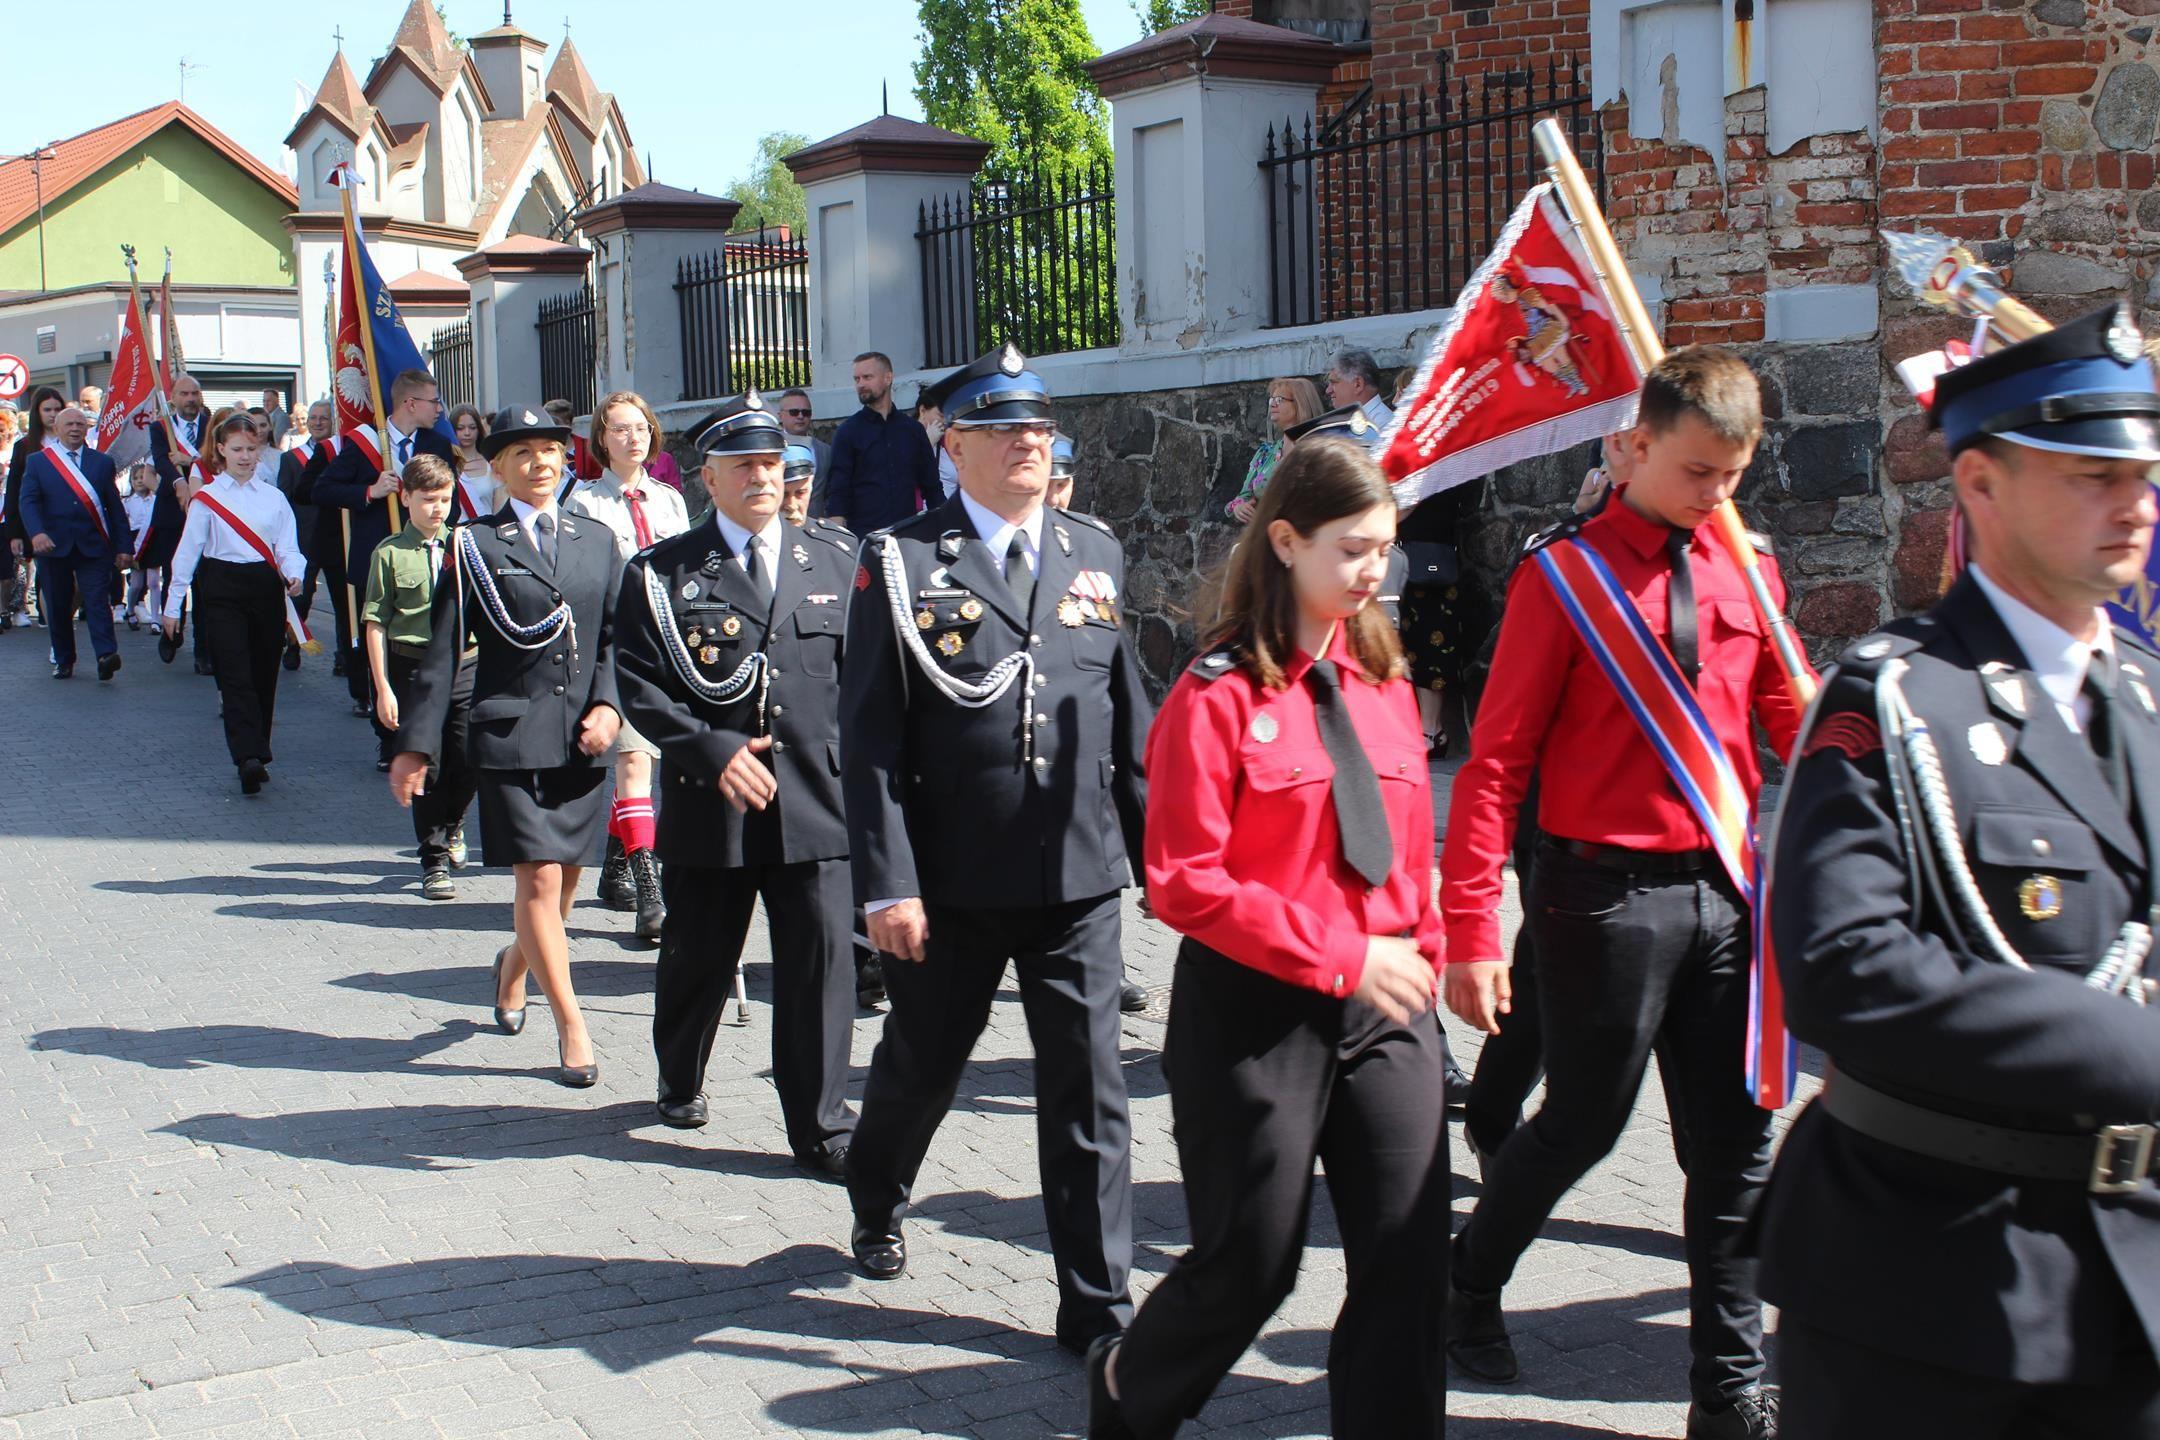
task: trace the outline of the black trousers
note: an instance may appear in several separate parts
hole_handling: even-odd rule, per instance
[[[270,740],[285,632],[281,575],[267,561],[238,564],[205,558],[198,563],[190,591],[199,637],[207,648],[220,694],[223,723],[230,756],[236,765],[250,759],[271,760]]]
[[[1782,1316],[1778,1336],[1782,1393],[1780,1433],[1784,1440],[1912,1440],[1925,1436],[1955,1437],[1959,1440],[2160,1440],[2160,1373],[2151,1350],[2137,1335],[2107,1382],[2093,1385],[2032,1385],[1937,1367],[1875,1349],[1800,1322],[1788,1313]],[[1955,1296],[1944,1296],[1945,1306],[1955,1308]]]
[[[1426,1440],[1444,1433],[1446,1392],[1444,1348],[1450,1200],[1439,1022],[1431,1010],[1407,1026],[1396,1026],[1369,1007],[1290,986],[1187,940],[1178,955],[1164,1056],[1193,1245],[1142,1305],[1118,1351],[1119,1409],[1140,1437],[1166,1436],[1198,1411],[1295,1285],[1308,1225],[1314,1159],[1322,1163],[1342,1236],[1348,1274],[1348,1294],[1334,1325],[1328,1364],[1333,1436],[1382,1440]]]
[[[1132,1313],[1128,1284],[1131,1259],[1130,1128],[1127,1093],[1120,1061],[1122,956],[1119,896],[1112,894],[1036,908],[993,909],[929,904],[927,957],[919,965],[887,958],[884,966],[890,1009],[873,1061],[848,1162],[850,1198],[859,1223],[882,1229],[898,1225],[935,1132],[950,1108],[970,1054],[985,1025],[1008,960],[1016,967],[1022,1004],[1035,1054],[1037,1137],[1046,1216],[1060,1291],[1056,1337],[1073,1349],[1129,1323]]]
[[[427,770],[422,794],[415,797],[411,808],[420,864],[424,870],[447,866],[450,838],[461,827],[477,793],[478,773],[469,760],[468,739],[475,669],[466,664],[458,672],[439,745],[433,748],[438,759]],[[423,660],[390,652],[386,657],[386,671],[392,692],[402,707],[413,677]],[[417,748],[393,743],[393,750]]]
[[[1533,933],[1547,1071],[1544,1105],[1507,1140],[1490,1166],[1477,1209],[1457,1239],[1454,1283],[1473,1292],[1499,1291],[1561,1197],[1612,1149],[1632,1109],[1654,1049],[1663,1073],[1676,1144],[1685,1158],[1684,1229],[1691,1284],[1691,1390],[1705,1404],[1720,1405],[1763,1374],[1762,1323],[1755,1260],[1742,1241],[1769,1171],[1771,1117],[1747,1096],[1743,1066],[1750,944],[1745,910],[1722,872],[1636,873],[1597,866],[1547,844],[1539,850],[1525,918]]]
[[[773,955],[772,1067],[791,1151],[808,1156],[847,1142],[856,1125],[845,1098],[856,1001],[852,953],[852,903],[848,862],[845,858],[719,870],[668,861],[661,871],[666,914],[657,966],[653,1032],[661,1101],[686,1101],[700,1094],[718,1025],[728,1003],[755,904],[763,896]]]
[[[77,657],[74,623],[78,597],[83,607],[94,653],[100,658],[117,652],[112,611],[113,598],[112,579],[115,573],[111,557],[93,559],[78,552],[65,555],[54,553],[38,557],[36,567],[54,663],[73,665]]]

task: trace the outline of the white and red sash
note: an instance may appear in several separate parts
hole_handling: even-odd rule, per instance
[[[358,446],[374,471],[380,473],[384,468],[382,442],[373,427],[363,424],[345,431],[339,439]]]
[[[1761,1108],[1778,1109],[1792,1096],[1798,1049],[1784,1027],[1782,990],[1770,950],[1758,883],[1761,871],[1751,803],[1723,746],[1662,639],[1649,626],[1602,556],[1590,545],[1572,536],[1537,551],[1535,557],[1573,628],[1612,685],[1705,832],[1735,888],[1750,909],[1753,936],[1745,1075],[1751,1096]]]
[[[483,513],[469,488],[469,479],[461,470],[453,484],[453,523],[468,523],[479,520]]]
[[[154,519],[144,525],[137,538],[134,550],[135,559],[140,562],[146,552],[150,540],[156,529]]]
[[[284,582],[274,550],[255,530],[213,495],[206,491],[195,498],[226,524],[233,534],[262,558],[280,578],[281,590]],[[283,594],[283,601],[288,632],[294,642],[309,653],[317,653],[320,648],[296,608],[289,594]]]
[[[68,484],[78,500],[89,513],[108,549],[113,542],[102,508],[89,481],[56,441],[48,438],[43,447],[49,461]]]

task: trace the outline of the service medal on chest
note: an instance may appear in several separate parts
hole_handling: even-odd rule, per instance
[[[2037,922],[2052,920],[2063,912],[2063,883],[2056,877],[2045,874],[2028,876],[2018,887],[2018,899],[2021,912],[2026,919]]]
[[[1970,749],[1975,758],[1983,765],[1998,766],[2005,762],[2008,756],[2007,740],[1999,726],[1991,722],[1981,722],[1970,727],[1967,736]]]
[[[742,626],[740,619],[734,616],[727,616],[721,623],[720,630],[723,635],[732,638],[740,633]]]
[[[959,615],[964,620],[972,622],[980,619],[983,613],[983,607],[978,600],[971,598],[962,603],[959,608]]]
[[[713,665],[718,662],[720,653],[717,646],[706,645],[699,652],[699,660],[706,665]]]
[[[1279,734],[1278,722],[1271,713],[1263,712],[1254,717],[1251,723],[1250,732],[1255,741],[1264,744],[1273,742]]]
[[[926,608],[916,613],[914,621],[918,629],[925,630],[932,628],[936,621],[936,614],[930,609]]]
[[[1057,602],[1056,617],[1061,625],[1068,627],[1079,627],[1085,622],[1080,603],[1069,596]]]
[[[956,656],[963,647],[963,641],[956,633],[948,632],[940,638],[936,646],[942,654],[948,657]]]
[[[699,629],[691,629],[686,636],[686,643],[692,648],[696,648],[702,645],[704,637]]]

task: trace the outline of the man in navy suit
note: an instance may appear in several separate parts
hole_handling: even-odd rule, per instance
[[[35,555],[52,649],[54,678],[71,677],[76,654],[73,618],[79,586],[101,680],[109,680],[121,665],[114,633],[111,585],[115,567],[126,568],[132,561],[132,532],[119,497],[114,462],[86,444],[88,417],[79,408],[62,410],[47,448],[30,458],[25,471],[20,503],[23,527]]]
[[[210,417],[200,385],[192,376],[183,373],[175,377],[170,392],[173,407],[172,422],[182,439],[195,451],[200,451],[207,441]],[[185,454],[176,455],[162,424],[149,427],[148,437],[151,462],[162,482],[172,484],[180,481],[187,458]]]
[[[388,497],[397,491],[404,464],[416,454],[433,454],[450,464],[454,472],[460,464],[450,441],[435,427],[443,410],[436,381],[424,370],[407,370],[396,375],[390,390],[386,434],[378,438],[379,455],[372,460],[364,446],[348,439],[315,481],[312,500],[327,514],[341,508],[351,513],[344,574],[365,577],[372,552],[391,532]],[[356,713],[374,715],[368,663],[356,654],[348,658],[346,676]],[[388,739],[378,722],[378,738]]]

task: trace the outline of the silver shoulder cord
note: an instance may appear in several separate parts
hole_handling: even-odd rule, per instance
[[[532,625],[521,625],[512,616],[478,547],[471,525],[459,527],[457,541],[483,611],[502,638],[516,648],[529,651],[540,650],[567,631],[571,653],[576,654],[577,642],[573,611],[568,601],[561,602],[538,622]]]
[[[947,673],[931,655],[912,620],[912,607],[907,596],[905,569],[897,539],[889,534],[882,536],[881,566],[896,635],[903,650],[910,654],[934,687],[951,701],[968,709],[980,709],[996,702],[1010,690],[1016,677],[1024,679],[1022,714],[1023,760],[1032,759],[1034,660],[1025,647],[997,662],[978,682],[963,681]],[[904,684],[907,669],[901,666]]]
[[[644,570],[644,591],[648,608],[662,643],[682,680],[697,697],[711,704],[724,705],[738,702],[755,685],[761,734],[769,681],[768,659],[762,649],[747,655],[728,679],[717,683],[706,679],[697,670],[674,614],[665,585],[649,564]]]
[[[1900,826],[1909,849],[1942,887],[1947,917],[1987,958],[2022,970],[2032,968],[2004,936],[1980,892],[1959,837],[1956,815],[1929,726],[1909,705],[1900,681],[1910,666],[1900,658],[1886,662],[1876,685],[1878,715],[1884,737],[1897,743],[1885,750]],[[2150,924],[2128,919],[2108,951],[2084,979],[2087,985],[2146,1004],[2140,972],[2155,939]],[[1917,808],[1925,830],[1915,830],[1911,809]]]

